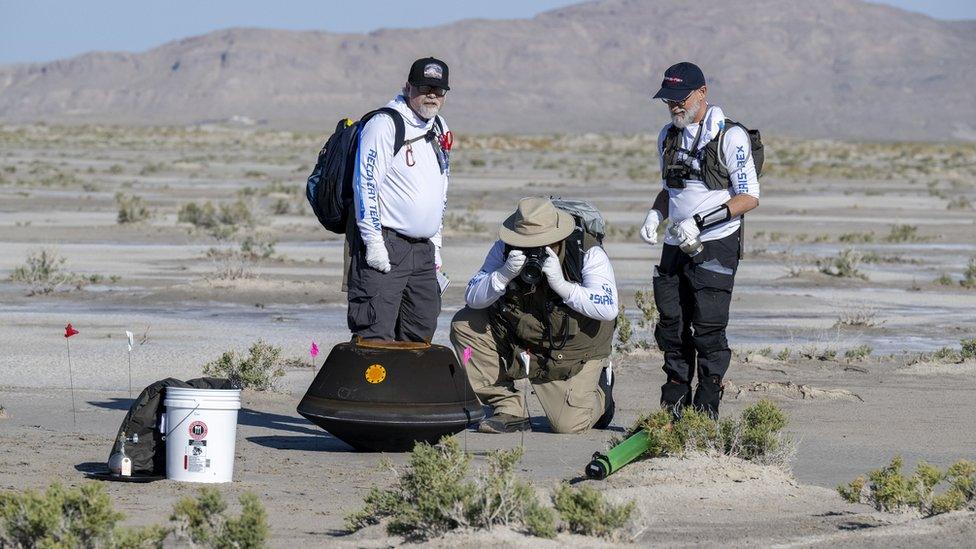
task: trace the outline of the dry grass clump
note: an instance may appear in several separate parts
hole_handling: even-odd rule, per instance
[[[54,482],[43,493],[30,490],[23,492],[0,492],[0,547],[49,548],[66,548],[71,547],[125,549],[190,545],[217,549],[265,547],[268,533],[266,513],[257,496],[251,493],[240,495],[241,514],[235,518],[226,514],[227,506],[217,488],[202,488],[197,498],[184,497],[175,504],[169,521],[176,527],[157,525],[135,528],[120,526],[126,515],[115,510],[103,484],[94,482],[67,489]],[[175,539],[166,543],[172,533]]]
[[[876,317],[877,313],[874,309],[866,307],[856,307],[843,310],[835,324],[835,327],[863,327],[865,328],[877,326]]]
[[[795,444],[791,438],[782,433],[787,424],[787,416],[776,404],[766,398],[744,409],[738,417],[730,417],[716,421],[703,412],[690,408],[683,409],[677,420],[669,410],[659,410],[638,419],[628,436],[642,429],[647,430],[649,443],[645,458],[685,455],[689,453],[709,453],[729,456],[775,466],[787,468],[795,452]]]
[[[152,216],[152,213],[146,205],[141,197],[133,195],[127,195],[120,192],[115,194],[115,199],[118,206],[117,219],[118,224],[136,223],[147,220]]]
[[[43,493],[30,490],[22,492],[0,492],[0,547],[108,547],[112,548],[131,547],[161,547],[170,530],[159,525],[140,528],[127,528],[120,526],[126,515],[115,510],[108,494],[101,483],[84,483],[78,488],[65,488],[54,482]]]
[[[972,360],[976,359],[976,338],[960,340],[960,349],[956,350],[949,347],[943,347],[931,353],[917,355],[913,360],[909,362],[909,365],[922,362],[961,363],[967,360]]]
[[[561,529],[589,535],[610,536],[630,519],[634,504],[616,506],[606,503],[600,493],[591,489],[577,490],[563,485],[553,497],[555,508],[543,506],[531,485],[516,476],[515,469],[523,454],[523,448],[494,451],[487,456],[487,466],[469,477],[471,456],[464,453],[456,437],[446,437],[438,445],[417,444],[411,454],[409,463],[402,473],[394,469],[397,476],[395,484],[385,491],[373,486],[366,497],[364,508],[346,517],[347,529],[354,531],[385,520],[387,532],[414,541],[427,540],[458,528],[490,529],[496,526],[504,526],[534,536],[552,538]]]
[[[917,242],[925,240],[917,234],[918,228],[917,226],[905,224],[897,224],[891,226],[890,233],[883,239],[887,242],[897,243],[908,242]]]
[[[98,274],[84,275],[67,271],[65,267],[67,260],[54,250],[46,249],[41,249],[29,253],[24,264],[15,268],[8,279],[12,282],[25,283],[28,287],[28,295],[47,294],[55,291],[64,286],[72,286],[76,289],[80,289],[89,284],[97,284],[106,281],[105,276]],[[113,274],[106,279],[113,284],[121,278]]]
[[[845,359],[849,362],[857,362],[862,361],[869,357],[873,351],[873,347],[863,344],[847,350],[844,354]]]
[[[907,478],[902,472],[903,460],[897,455],[886,467],[869,472],[866,479],[862,476],[845,485],[837,486],[838,493],[846,500],[852,503],[865,503],[873,505],[878,511],[894,512],[914,509],[924,515],[930,516],[964,508],[976,504],[976,463],[965,460],[958,461],[947,470],[943,471],[923,461],[919,462],[913,475]],[[944,483],[945,489],[936,496],[936,489]]]
[[[234,351],[227,351],[219,358],[205,365],[203,369],[203,375],[227,378],[235,385],[260,391],[275,389],[277,379],[285,374],[284,370],[280,347],[267,344],[263,340],[259,340],[250,346],[247,357],[240,356]]]
[[[869,279],[858,268],[863,259],[863,254],[851,248],[844,248],[836,258],[818,260],[817,264],[821,273],[841,278],[856,278],[864,280]]]

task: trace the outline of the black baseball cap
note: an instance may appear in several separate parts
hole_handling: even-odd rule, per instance
[[[445,91],[450,89],[448,84],[449,70],[447,64],[440,60],[433,57],[429,57],[416,60],[412,65],[408,77],[408,83],[414,86],[429,86],[443,88]]]
[[[688,62],[682,62],[669,67],[666,71],[662,82],[661,89],[652,97],[655,99],[660,98],[672,101],[680,101],[686,98],[693,91],[706,85],[704,76],[700,68],[695,64]]]

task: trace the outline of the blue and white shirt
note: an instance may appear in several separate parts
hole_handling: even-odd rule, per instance
[[[378,114],[369,120],[360,132],[359,155],[353,181],[354,198],[357,224],[364,242],[382,242],[382,228],[389,228],[411,238],[429,238],[437,247],[441,248],[441,229],[449,182],[449,170],[442,170],[432,144],[422,139],[412,144],[409,165],[406,145],[394,156],[395,125],[390,115]],[[403,116],[406,141],[426,134],[434,126],[434,118],[423,120],[409,106],[402,94],[387,104]],[[442,118],[443,132],[449,131]]]
[[[606,252],[599,246],[593,246],[584,254],[582,269],[582,284],[576,284],[564,302],[571,309],[587,317],[602,321],[613,321],[618,313],[617,294],[614,272]],[[497,240],[489,252],[480,270],[468,283],[465,294],[465,299],[468,306],[474,309],[482,309],[488,307],[505,294],[506,284],[496,271],[502,267],[506,260],[504,253],[505,245],[501,240]]]
[[[738,126],[728,129],[722,141],[722,153],[729,172],[730,186],[722,190],[710,190],[701,180],[685,180],[685,188],[670,188],[662,179],[662,187],[669,192],[669,218],[673,221],[680,222],[697,214],[711,211],[725,203],[735,194],[747,194],[759,199],[760,187],[751,153],[751,145],[748,133]],[[701,123],[705,125],[699,143],[699,150],[703,149],[724,127],[726,116],[720,107],[710,106]],[[718,240],[739,230],[741,215],[724,223],[709,228],[700,234],[701,241]],[[692,146],[699,128],[699,123],[693,123],[683,129],[681,147],[688,150]],[[663,168],[663,151],[664,141],[671,124],[667,124],[661,131],[658,141],[659,158]],[[678,240],[665,231],[665,244],[678,245]],[[697,159],[693,159],[691,164],[700,169]]]

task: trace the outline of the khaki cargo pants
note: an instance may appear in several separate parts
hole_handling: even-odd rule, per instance
[[[504,413],[519,417],[529,417],[521,393],[516,390],[514,377],[510,376],[510,371],[519,371],[523,366],[517,355],[522,351],[511,341],[499,340],[490,327],[489,309],[473,309],[464,306],[452,319],[450,338],[459,358],[463,358],[464,348],[472,348],[472,356],[466,367],[471,384],[480,399],[493,407],[495,413]],[[553,430],[558,433],[579,433],[592,427],[604,413],[605,396],[599,385],[599,378],[608,359],[586,361],[582,370],[570,379],[549,381],[533,380],[532,385]]]

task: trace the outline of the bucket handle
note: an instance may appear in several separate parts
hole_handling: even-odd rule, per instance
[[[174,425],[166,434],[167,440],[171,434],[194,412],[199,409],[200,405],[199,401],[196,401],[196,406],[188,412],[186,416]]]

